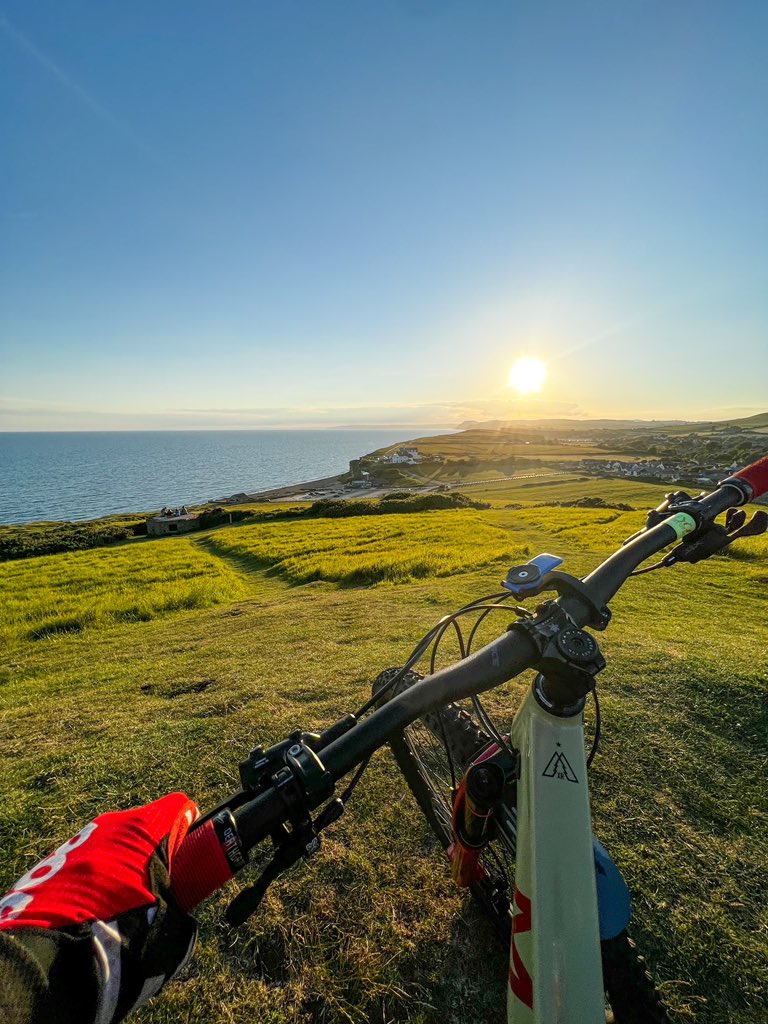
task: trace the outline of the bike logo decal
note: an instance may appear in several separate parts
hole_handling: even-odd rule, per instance
[[[552,778],[563,779],[575,783],[579,782],[564,753],[558,751],[553,754],[544,771],[542,776]]]
[[[526,1006],[532,1010],[533,1006],[533,989],[531,977],[528,973],[517,949],[515,938],[518,934],[530,931],[532,926],[531,900],[515,888],[514,895],[514,913],[512,923],[511,962],[509,974],[509,985],[514,995]]]

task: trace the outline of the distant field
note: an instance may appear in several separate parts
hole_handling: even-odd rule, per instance
[[[451,511],[336,520],[314,520],[302,522],[270,523],[221,530],[211,535],[207,543],[213,552],[248,560],[251,564],[268,569],[295,583],[323,580],[347,584],[401,581],[430,576],[445,576],[527,553],[527,548],[519,543],[512,550],[509,535],[484,520],[481,512]]]
[[[608,456],[612,453],[589,442],[580,444],[567,444],[563,441],[545,443],[535,440],[527,441],[513,430],[472,429],[457,433],[415,439],[412,443],[422,454],[435,455],[448,459],[475,457],[483,460],[502,459],[509,457],[553,457],[562,455],[580,457],[589,456],[593,457]]]
[[[54,555],[0,564],[0,608],[2,612],[2,636],[26,636],[33,639],[81,630],[110,622],[147,620],[160,614],[183,609],[201,608],[246,596],[247,592],[242,580],[225,564],[209,555],[188,539],[177,539],[171,542],[147,542],[114,548]]]
[[[664,483],[654,484],[630,480],[596,478],[583,475],[559,474],[542,474],[541,477],[505,481],[485,486],[479,485],[467,491],[473,496],[492,502],[495,506],[510,502],[533,503],[574,500],[585,496],[599,497],[608,502],[628,504],[639,509],[646,509],[658,506],[670,485]]]

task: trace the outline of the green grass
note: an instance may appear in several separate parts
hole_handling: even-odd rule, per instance
[[[515,521],[521,521],[556,538],[560,546],[575,543],[590,550],[599,551],[618,546],[622,541],[642,527],[646,516],[640,512],[626,512],[611,510],[553,507],[513,509],[507,514]]]
[[[248,588],[237,574],[188,539],[179,539],[174,542],[156,542],[133,543],[117,548],[45,556],[0,564],[0,607],[3,625],[0,636],[38,639],[90,629],[112,621],[144,621],[161,614],[184,609],[201,608],[246,597]]]
[[[223,555],[246,560],[256,566],[266,568],[294,583],[322,580],[348,585],[367,583],[404,581],[431,576],[446,576],[509,558],[525,557],[528,552],[524,545],[511,545],[510,537],[496,526],[484,521],[482,512],[460,511],[349,519],[265,524],[220,530],[207,540],[211,550]]]
[[[501,482],[497,484],[472,488],[470,492],[473,497],[481,497],[497,506],[508,502],[537,503],[549,501],[574,500],[584,496],[601,497],[607,502],[624,503],[643,510],[655,507],[659,504],[670,485],[652,484],[631,480],[592,478],[579,475],[542,473],[541,477]]]
[[[31,557],[68,551],[77,551],[104,546],[133,537],[137,529],[143,529],[147,516],[140,514],[106,516],[98,520],[79,522],[42,522],[20,525],[0,525],[0,561]]]
[[[47,609],[37,620],[18,611],[16,640],[0,671],[0,886],[8,884],[104,808],[125,808],[181,787],[207,808],[237,787],[237,764],[256,741],[274,742],[296,727],[322,727],[366,698],[372,678],[384,667],[403,662],[415,640],[444,612],[496,587],[506,561],[519,561],[524,547],[563,554],[566,569],[580,574],[592,567],[636,514],[577,509],[496,509],[483,512],[387,517],[258,525],[218,530],[199,540],[181,538],[5,565],[28,575],[3,576],[3,601]],[[599,641],[609,664],[601,678],[604,741],[591,773],[595,829],[626,876],[634,900],[634,929],[679,1024],[763,1024],[768,1017],[768,751],[766,623],[768,566],[762,539],[748,558],[721,558],[630,581],[613,603],[614,621]],[[193,962],[162,996],[134,1017],[137,1023],[280,1024],[444,1024],[500,1024],[504,1020],[505,956],[465,895],[451,886],[449,872],[386,751],[381,751],[317,858],[281,879],[246,926],[232,933],[222,922],[223,909],[247,877],[234,883],[200,909],[200,942]],[[127,585],[137,600],[209,579],[219,602],[133,622],[107,612],[86,629],[38,642],[24,636],[48,615],[80,613]],[[429,576],[386,586],[338,587],[359,569],[414,574],[416,558],[429,565]],[[526,685],[521,679],[495,691],[487,698],[503,724],[513,714]],[[507,621],[484,623],[483,638],[496,636]],[[441,662],[456,657],[455,640],[447,638]]]

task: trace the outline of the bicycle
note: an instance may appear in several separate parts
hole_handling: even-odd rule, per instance
[[[298,731],[266,750],[257,745],[240,766],[241,788],[195,823],[174,864],[172,883],[182,908],[190,910],[247,865],[248,852],[271,836],[275,852],[257,882],[241,890],[225,912],[230,925],[242,924],[257,908],[269,885],[292,865],[318,851],[321,833],[341,816],[373,753],[388,742],[401,772],[448,857],[455,882],[469,888],[511,949],[507,1009],[510,1024],[595,1024],[606,1019],[606,996],[616,1024],[661,1024],[669,1018],[652,981],[627,934],[630,912],[628,889],[608,854],[592,835],[587,772],[600,738],[600,718],[595,683],[606,663],[591,630],[604,631],[612,616],[607,604],[630,577],[683,562],[698,563],[741,538],[766,532],[768,514],[758,509],[749,520],[740,506],[768,492],[768,456],[723,481],[713,492],[693,498],[683,491],[671,493],[647,517],[646,525],[582,580],[559,570],[560,559],[544,554],[508,571],[502,591],[474,601],[440,620],[419,642],[404,666],[381,673],[367,702],[320,733]],[[501,734],[477,696],[529,670],[537,671],[507,736]],[[479,626],[491,613],[511,610],[515,619],[501,636],[473,654],[471,648]],[[455,665],[434,672],[437,647],[448,629],[456,631],[462,657]],[[590,694],[596,703],[596,729],[590,755],[585,752],[584,709]],[[510,603],[552,592],[557,595],[531,610]],[[431,674],[422,677],[412,669],[431,648]],[[477,616],[465,644],[458,620]],[[640,568],[649,558],[673,544],[674,548],[657,563]],[[336,782],[353,773],[341,797],[334,797]],[[471,700],[472,713],[458,703]]]

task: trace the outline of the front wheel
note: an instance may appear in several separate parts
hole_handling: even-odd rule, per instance
[[[390,748],[406,782],[443,850],[447,850],[452,841],[453,791],[472,762],[493,740],[470,713],[456,704],[449,704],[423,716],[389,741]],[[616,1024],[669,1024],[669,1018],[650,974],[632,939],[623,931],[618,937],[601,942],[604,987],[612,1010],[605,1019]],[[516,844],[516,810],[504,804],[494,815],[494,835],[484,849],[481,863],[485,871],[484,878],[470,886],[472,894],[492,924],[505,948],[509,947],[511,936],[511,904]],[[408,672],[390,690],[385,687],[400,671],[394,668],[379,674],[373,686],[374,695],[383,691],[381,704],[421,680],[420,674]]]

